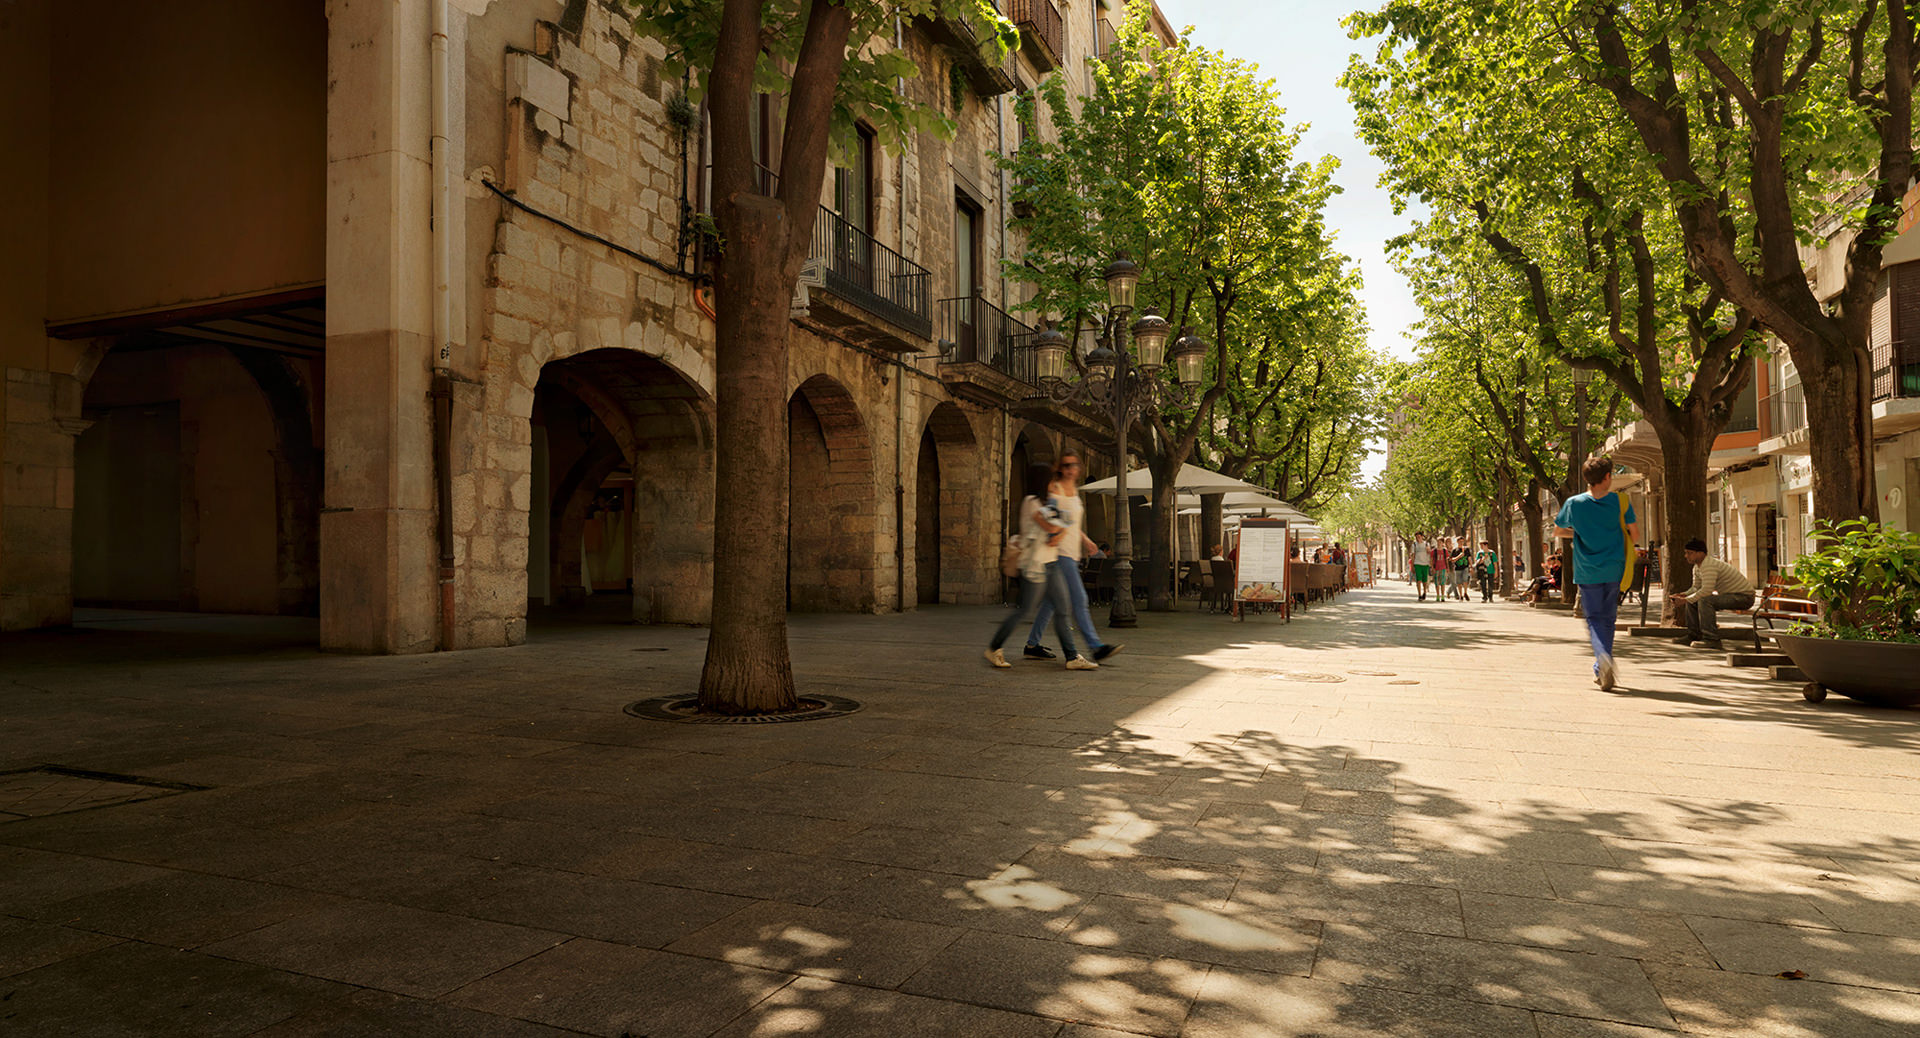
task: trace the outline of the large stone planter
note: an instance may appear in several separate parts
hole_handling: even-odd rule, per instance
[[[1810,679],[1802,694],[1811,702],[1820,702],[1829,690],[1866,702],[1889,706],[1909,706],[1920,704],[1920,644],[1830,639],[1780,634],[1775,636],[1782,649]]]

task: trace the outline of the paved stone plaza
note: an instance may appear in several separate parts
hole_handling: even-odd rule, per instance
[[[210,1035],[1059,1036],[1370,1036],[1913,1035],[1920,1024],[1920,713],[1870,709],[1837,697],[1819,707],[1704,653],[1623,637],[1623,688],[1605,695],[1590,682],[1581,628],[1570,617],[1508,605],[1417,603],[1401,586],[1355,593],[1294,621],[1146,614],[1123,654],[1094,674],[1029,663],[996,673],[978,657],[997,610],[943,607],[906,615],[796,617],[792,642],[803,687],[864,702],[855,716],[809,723],[726,727],[660,723],[623,715],[627,702],[692,687],[705,631],[624,626],[535,628],[526,647],[407,658],[326,657],[275,642],[306,635],[287,621],[143,620],[0,639],[1,771],[0,794],[0,1032],[21,1035]]]

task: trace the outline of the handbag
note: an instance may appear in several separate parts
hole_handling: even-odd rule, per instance
[[[1022,536],[1008,537],[1007,543],[1003,549],[1000,561],[1000,569],[1004,576],[1010,578],[1020,576],[1025,553]]]

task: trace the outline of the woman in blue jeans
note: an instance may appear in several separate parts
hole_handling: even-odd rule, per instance
[[[1067,592],[1074,621],[1096,661],[1103,660],[1121,650],[1122,645],[1103,643],[1093,623],[1083,581],[1079,572],[1080,559],[1085,554],[1100,550],[1085,534],[1083,524],[1085,509],[1078,487],[1082,466],[1076,453],[1064,452],[1052,472],[1048,492],[1066,530],[1058,544],[1058,557],[1052,564]],[[1044,658],[1045,650],[1039,646],[1039,639],[1046,623],[1055,616],[1055,606],[1048,602],[1041,605],[1028,639],[1026,655],[1031,658]]]
[[[1058,552],[1058,543],[1071,533],[1060,521],[1057,510],[1048,502],[1047,486],[1050,473],[1045,465],[1032,465],[1028,473],[1028,495],[1020,504],[1020,534],[1022,545],[1020,602],[998,628],[984,656],[996,668],[1011,667],[1004,657],[1002,647],[1019,623],[1037,607],[1052,612],[1067,668],[1077,670],[1097,669],[1097,664],[1076,652],[1066,617],[1071,602],[1053,563]]]

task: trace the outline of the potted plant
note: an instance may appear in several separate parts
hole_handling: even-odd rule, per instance
[[[1820,702],[1829,690],[1882,705],[1906,706],[1920,703],[1920,536],[1862,519],[1818,524],[1819,550],[1798,557],[1793,571],[1809,597],[1821,604],[1820,619],[1796,624],[1777,639],[1782,648],[1810,680],[1802,692],[1809,701]]]

